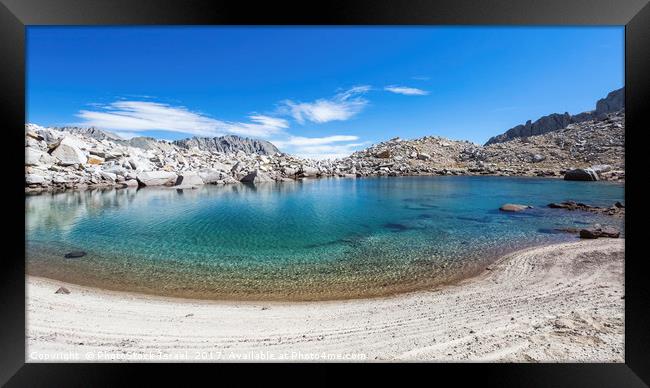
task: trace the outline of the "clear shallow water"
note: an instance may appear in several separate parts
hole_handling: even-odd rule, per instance
[[[193,190],[157,188],[75,192],[29,196],[26,201],[27,273],[85,285],[174,296],[219,299],[288,299],[307,300],[374,296],[435,286],[458,279],[483,269],[487,263],[505,253],[527,246],[577,239],[576,235],[548,232],[556,227],[579,227],[597,222],[622,228],[622,220],[588,213],[545,208],[549,202],[573,200],[607,207],[624,197],[624,185],[602,182],[569,182],[551,179],[491,177],[404,177],[400,178],[326,179],[253,186],[242,185],[208,186]],[[503,213],[497,209],[504,203],[530,204],[535,208],[521,213]],[[87,251],[87,256],[77,259],[64,259],[63,254],[73,250]]]

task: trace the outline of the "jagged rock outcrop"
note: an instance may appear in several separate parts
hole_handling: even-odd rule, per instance
[[[597,101],[595,110],[587,112],[580,113],[573,116],[566,112],[563,114],[554,113],[540,118],[534,122],[528,121],[525,124],[516,126],[508,130],[504,133],[491,138],[484,144],[487,145],[508,141],[518,138],[539,135],[560,129],[566,128],[569,124],[582,122],[592,120],[603,119],[607,113],[616,112],[624,109],[624,87],[611,92],[604,98]]]
[[[111,132],[103,130],[93,127],[86,128],[82,127],[75,127],[55,127],[56,130],[72,133],[70,134],[82,135],[98,140],[123,140],[121,137]]]
[[[174,150],[174,146],[170,142],[163,140],[158,140],[154,138],[150,137],[138,136],[140,137],[134,137],[128,140],[119,143],[126,145],[146,150],[158,150],[164,152],[168,152]]]
[[[609,93],[606,97],[597,101],[595,114],[598,117],[608,113],[623,110],[625,106],[625,89],[621,88],[613,91]]]
[[[514,139],[507,142],[497,143],[482,147],[477,155],[470,155],[467,161],[476,160],[482,161],[485,167],[498,168],[504,170],[510,170],[511,175],[532,175],[529,173],[537,171],[537,175],[563,176],[566,171],[578,168],[593,168],[601,179],[616,179],[624,176],[625,134],[625,114],[621,111],[606,115],[603,120],[593,120],[570,124],[565,128],[540,135]]]
[[[195,147],[200,150],[215,153],[223,153],[228,154],[242,151],[249,154],[270,155],[280,152],[278,148],[270,142],[262,140],[246,138],[233,135],[224,136],[211,138],[207,137],[195,137],[188,139],[174,141],[173,144],[185,149],[189,149]]]

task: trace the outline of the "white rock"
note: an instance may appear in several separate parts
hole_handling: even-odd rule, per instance
[[[302,176],[306,177],[310,177],[315,176],[319,173],[319,170],[315,168],[307,166],[302,166],[301,171]]]
[[[113,173],[104,171],[100,171],[99,173],[101,177],[112,182],[115,182],[117,178],[117,175]]]
[[[297,175],[299,171],[297,168],[285,167],[284,166],[283,171],[286,176],[293,177],[295,177],[296,173]]]
[[[45,178],[42,176],[34,174],[26,174],[25,178],[26,182],[26,184],[30,185],[35,184],[41,184],[45,182]]]
[[[180,175],[179,175],[176,181],[176,185],[202,185],[205,183],[204,182],[200,176],[195,172],[184,172]]]
[[[201,169],[198,173],[199,176],[205,184],[215,184],[228,178],[233,178],[228,174],[224,172],[214,169]]]
[[[141,172],[137,174],[137,180],[146,186],[150,186],[171,185],[175,184],[177,177],[176,173],[165,171],[150,171],[148,172]]]
[[[72,177],[58,175],[58,176],[53,177],[52,181],[55,183],[61,184],[68,183],[74,181],[70,178]]]
[[[31,147],[26,147],[25,150],[25,165],[32,166],[44,164],[42,161],[42,156],[46,154],[46,153]]]
[[[591,166],[591,169],[598,173],[608,172],[612,170],[612,166],[610,165],[606,165],[597,165]]]
[[[103,171],[113,174],[117,175],[126,176],[126,174],[129,172],[124,167],[118,166],[110,166],[112,167],[103,168]]]
[[[243,177],[240,181],[242,182],[255,183],[270,182],[274,182],[274,180],[267,174],[259,170],[255,170]]]
[[[68,136],[63,138],[51,155],[57,159],[61,165],[83,164],[87,162],[87,158],[83,151],[76,144],[80,143],[73,138]]]

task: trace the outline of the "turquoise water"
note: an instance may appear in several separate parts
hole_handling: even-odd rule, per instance
[[[500,255],[527,246],[578,239],[575,235],[551,232],[556,227],[580,227],[596,222],[622,228],[622,220],[594,214],[545,208],[549,202],[574,200],[605,207],[624,199],[624,185],[604,182],[570,182],[552,179],[493,177],[403,177],[399,178],[327,179],[257,185],[206,186],[196,189],[150,188],[58,193],[29,196],[26,203],[28,273],[91,286],[175,296],[220,299],[324,299],[372,296],[436,286],[479,271]],[[503,213],[497,209],[504,203],[530,204],[535,208],[519,213]],[[64,259],[63,254],[73,250],[84,250],[88,255],[77,259]]]

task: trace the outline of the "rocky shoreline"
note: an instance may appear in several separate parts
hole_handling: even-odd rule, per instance
[[[90,189],[94,188],[158,186],[193,187],[203,184],[225,184],[293,181],[306,178],[339,177],[351,178],[381,176],[455,175],[528,176],[552,177],[579,180],[624,180],[624,110],[593,120],[570,124],[565,128],[534,136],[481,146],[470,142],[430,136],[411,140],[396,138],[375,145],[344,158],[333,160],[318,160],[306,159],[280,152],[274,145],[266,141],[229,136],[217,138],[195,138],[172,142],[143,137],[125,140],[111,133],[94,128],[46,128],[31,124],[25,126],[25,192],[31,192]]]

